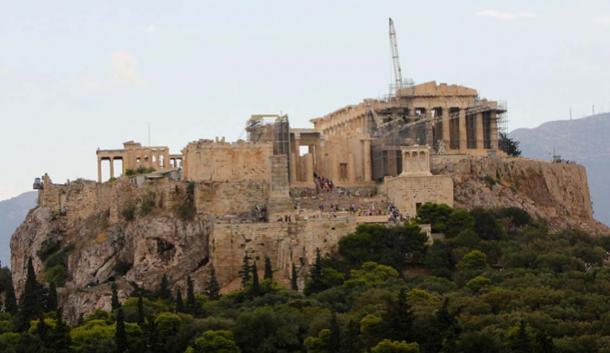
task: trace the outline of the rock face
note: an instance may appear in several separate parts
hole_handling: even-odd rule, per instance
[[[551,229],[577,228],[593,234],[610,234],[608,227],[594,219],[585,167],[571,163],[551,163],[519,158],[470,158],[458,160],[440,160],[435,163],[435,172],[450,175],[454,181],[454,195],[456,207],[470,208],[481,207],[487,208],[500,207],[519,207],[548,222]]]
[[[610,182],[610,141],[607,137],[607,133],[610,129],[610,113],[604,113],[590,116],[579,119],[547,122],[533,129],[518,129],[510,133],[511,137],[517,139],[520,143],[520,147],[525,157],[549,160],[553,153],[559,154],[564,159],[575,161],[583,165],[587,168],[593,206],[596,218],[610,226]]]
[[[9,244],[11,235],[15,230],[24,220],[29,210],[36,206],[36,201],[37,193],[33,191],[30,191],[13,198],[1,201],[0,202],[0,260],[3,266],[10,265],[10,249]]]
[[[264,257],[270,257],[276,278],[280,283],[289,284],[292,264],[297,266],[301,286],[318,248],[323,254],[333,250],[341,237],[353,231],[359,223],[379,221],[379,215],[370,217],[336,210],[327,211],[329,202],[343,209],[352,205],[382,210],[388,205],[387,186],[384,193],[350,191],[316,194],[313,190],[293,189],[289,200],[281,200],[282,207],[275,207],[271,221],[267,221],[263,209],[272,208],[278,192],[267,184],[250,181],[190,183],[165,179],[152,180],[139,185],[126,177],[104,184],[81,180],[64,185],[55,185],[46,177],[38,205],[15,232],[11,241],[13,279],[18,295],[23,291],[27,259],[31,256],[39,279],[65,282],[59,293],[66,318],[74,323],[81,315],[98,308],[110,309],[110,281],[115,280],[119,287],[119,297],[126,297],[137,287],[155,291],[165,274],[174,288],[185,290],[187,275],[192,276],[197,292],[204,289],[209,270],[214,267],[218,280],[225,291],[239,287],[239,271],[245,254],[258,262],[261,271]],[[453,179],[455,203],[459,208],[517,206],[547,220],[553,228],[576,227],[595,233],[609,232],[607,228],[593,219],[585,169],[575,164],[555,164],[519,159],[476,158],[458,159],[434,158],[434,173],[447,175]]]

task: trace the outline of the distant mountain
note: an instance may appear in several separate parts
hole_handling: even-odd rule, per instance
[[[0,201],[0,260],[3,266],[10,266],[10,238],[15,229],[22,223],[29,210],[36,206],[37,191],[30,191],[22,194],[14,198],[2,201]]]
[[[520,146],[525,157],[550,160],[554,151],[564,159],[575,161],[584,165],[587,169],[589,180],[590,193],[592,198],[595,218],[610,226],[610,113],[603,113],[579,119],[547,122],[536,128],[530,129],[521,128],[511,132],[510,136],[520,141]]]

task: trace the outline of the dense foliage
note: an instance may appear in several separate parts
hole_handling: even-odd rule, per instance
[[[185,293],[173,292],[165,275],[154,293],[137,291],[121,303],[112,285],[112,312],[94,312],[69,329],[62,320],[53,297],[54,288],[40,284],[30,270],[26,282],[26,289],[16,307],[9,270],[0,270],[0,289],[5,295],[5,312],[0,314],[0,352],[162,352],[167,353],[224,352],[228,353],[297,352],[325,353],[456,352],[566,352],[610,352],[610,270],[607,266],[610,238],[592,238],[578,231],[549,232],[544,224],[517,208],[465,211],[428,203],[420,208],[418,221],[432,224],[433,231],[445,233],[444,240],[437,239],[432,246],[416,224],[396,226],[363,225],[340,241],[336,253],[323,257],[319,251],[308,273],[302,293],[295,290],[301,282],[297,265],[292,267],[289,290],[274,282],[273,264],[269,258],[257,264],[255,254],[245,254],[241,272],[242,290],[222,295],[212,267],[206,280],[209,290],[197,294],[189,277]]]

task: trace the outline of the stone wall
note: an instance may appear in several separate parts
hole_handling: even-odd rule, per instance
[[[201,140],[190,143],[183,151],[183,176],[186,181],[218,181],[222,182],[247,181],[269,181],[271,173],[271,162],[270,157],[273,151],[273,146],[269,143],[255,143],[238,142],[234,143],[216,142],[208,140]]]
[[[195,203],[198,214],[207,215],[218,217],[235,216],[246,216],[254,211],[256,206],[263,207],[267,205],[269,194],[269,183],[266,182],[242,180],[233,182],[201,182],[196,184],[195,193]]]
[[[275,279],[282,283],[289,285],[291,269],[293,262],[299,271],[299,279],[302,285],[308,266],[312,264],[315,259],[316,248],[320,250],[323,255],[333,250],[336,246],[340,238],[354,231],[357,225],[356,218],[347,216],[333,219],[320,219],[289,223],[280,222],[260,223],[216,223],[210,237],[210,259],[214,265],[217,277],[222,287],[226,290],[239,288],[240,284],[239,272],[241,268],[243,257],[247,254],[257,261],[258,269],[262,271],[265,257],[269,257],[272,263]]]
[[[443,203],[453,207],[454,202],[453,195],[453,182],[450,176],[408,176],[386,177],[383,184],[380,187],[380,191],[387,196],[390,201],[399,209],[402,214],[408,217],[415,217],[417,212],[417,205],[429,202],[438,203]]]

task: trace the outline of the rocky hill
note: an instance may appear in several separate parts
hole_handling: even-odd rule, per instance
[[[534,129],[518,129],[510,133],[510,136],[520,141],[520,146],[525,157],[550,160],[554,151],[564,159],[574,161],[586,166],[588,176],[595,217],[610,226],[610,165],[610,140],[608,136],[610,132],[610,113],[605,113],[579,119],[547,122]]]
[[[97,308],[110,309],[109,284],[113,279],[119,285],[119,297],[125,298],[137,287],[155,290],[165,274],[173,287],[185,288],[187,276],[192,276],[197,292],[204,289],[209,271],[213,267],[221,287],[226,291],[239,286],[239,273],[244,255],[248,255],[261,264],[266,256],[272,261],[275,280],[285,285],[289,284],[292,264],[296,264],[301,288],[309,265],[313,263],[317,248],[325,254],[335,248],[340,238],[353,231],[362,220],[362,216],[343,209],[353,205],[379,210],[387,209],[387,195],[373,188],[353,190],[341,189],[316,195],[314,190],[291,190],[291,201],[298,209],[288,208],[285,216],[264,221],[259,206],[273,201],[268,184],[248,182],[210,182],[190,183],[165,179],[156,179],[140,185],[127,177],[101,184],[90,181],[78,180],[65,185],[56,185],[47,180],[40,198],[40,204],[17,230],[11,239],[13,282],[19,294],[24,288],[26,261],[31,257],[39,278],[58,284],[61,304],[68,319],[73,322],[83,314]],[[593,220],[585,169],[575,164],[537,162],[518,158],[492,158],[440,159],[434,161],[434,173],[448,175],[453,179],[456,206],[468,208],[483,207],[516,206],[548,221],[549,229],[579,228],[595,234],[608,232],[608,228]],[[384,222],[388,217],[381,212],[373,222]],[[332,208],[317,209],[321,203],[336,205]]]
[[[0,201],[0,260],[3,265],[10,265],[10,237],[15,230],[24,220],[29,210],[36,206],[36,192],[26,192],[16,197],[6,200]]]

